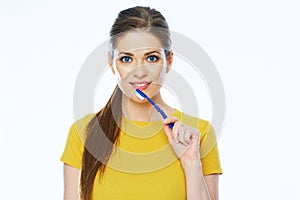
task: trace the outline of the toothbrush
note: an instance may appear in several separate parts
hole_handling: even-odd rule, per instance
[[[140,90],[138,89],[137,88],[135,93],[137,97],[141,100],[143,100],[145,98],[153,105],[156,110],[160,113],[164,120],[165,119],[167,118],[167,116],[159,106],[151,99],[144,93]],[[174,125],[174,123],[169,123],[168,126],[172,129]]]

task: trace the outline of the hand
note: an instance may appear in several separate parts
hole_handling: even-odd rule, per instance
[[[169,117],[164,120],[164,129],[170,143],[174,151],[181,161],[185,163],[193,161],[194,162],[200,161],[200,154],[199,150],[200,140],[200,132],[199,130],[192,127],[186,125],[180,121],[179,121],[177,117]],[[174,126],[172,130],[168,125],[170,123],[174,123]]]

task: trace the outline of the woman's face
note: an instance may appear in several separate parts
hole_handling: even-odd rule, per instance
[[[165,52],[159,39],[154,36],[150,33],[144,32],[130,32],[117,39],[116,48],[113,53],[114,60],[112,60],[109,53],[109,63],[113,73],[118,76],[118,84],[123,93],[134,101],[141,102],[141,100],[134,95],[135,89],[140,89],[151,98],[155,96],[159,91],[165,79],[165,75],[170,69],[172,62],[172,51],[167,59],[165,53]]]

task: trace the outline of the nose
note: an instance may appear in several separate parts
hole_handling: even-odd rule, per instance
[[[144,78],[148,75],[148,71],[146,67],[144,66],[138,66],[135,70],[134,68],[133,76],[139,79],[143,79]]]

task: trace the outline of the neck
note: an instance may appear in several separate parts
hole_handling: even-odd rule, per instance
[[[161,116],[155,109],[146,99],[142,102],[137,102],[131,99],[125,95],[123,93],[122,100],[122,111],[124,116],[132,120],[141,121],[156,121],[163,120]],[[154,102],[162,108],[167,114],[168,115],[172,114],[174,109],[173,109],[166,104],[163,100],[160,94],[161,93],[159,93],[152,98],[151,98]]]

